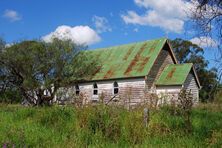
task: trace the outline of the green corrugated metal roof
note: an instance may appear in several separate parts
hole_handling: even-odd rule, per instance
[[[129,44],[111,47],[86,51],[87,52],[94,57],[98,58],[101,64],[101,67],[99,71],[93,76],[92,80],[97,80],[112,79],[119,78],[136,77],[143,76],[147,75],[151,68],[154,63],[154,62],[166,41],[168,39],[164,38],[159,39]]]
[[[192,63],[187,63],[185,64],[171,64],[165,67],[159,78],[156,82],[155,84],[158,85],[182,85],[185,81],[193,65]]]

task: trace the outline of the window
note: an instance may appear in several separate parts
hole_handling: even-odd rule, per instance
[[[98,87],[96,83],[94,83],[93,86],[93,95],[98,95]]]
[[[118,94],[119,90],[118,83],[116,82],[114,82],[113,87],[114,87],[113,92],[114,94]]]
[[[80,94],[80,91],[78,83],[75,87],[75,92],[77,96]]]

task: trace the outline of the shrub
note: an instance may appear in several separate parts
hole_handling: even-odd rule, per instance
[[[178,107],[180,108],[182,115],[184,119],[184,123],[186,132],[191,133],[192,129],[191,117],[191,113],[194,99],[193,100],[193,95],[191,93],[191,89],[188,93],[186,90],[182,89],[178,97],[179,102]]]
[[[22,99],[22,97],[20,93],[18,92],[20,91],[10,89],[6,89],[8,90],[2,91],[0,93],[0,103],[4,103],[8,104],[11,103],[9,104],[16,103],[20,103]]]

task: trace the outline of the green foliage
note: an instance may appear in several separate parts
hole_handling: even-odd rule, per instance
[[[80,52],[84,47],[75,45],[70,40],[64,41],[54,39],[52,43],[47,43],[39,41],[25,41],[15,44],[12,46],[4,49],[4,52],[0,52],[0,63],[1,81],[6,87],[6,89],[11,88],[19,90],[23,97],[27,99],[30,103],[41,104],[45,98],[44,97],[44,91],[48,92],[47,100],[52,100],[56,93],[59,88],[62,87],[67,86],[78,81],[80,76],[86,78],[93,73],[96,69],[96,60],[85,56],[84,52]],[[37,98],[37,102],[33,101]]]
[[[217,70],[214,68],[208,69],[208,61],[204,58],[203,53],[204,55],[204,49],[188,41],[181,39],[176,38],[178,39],[176,39],[171,41],[172,46],[176,55],[177,59],[179,62],[180,63],[193,63],[195,68],[202,87],[199,94],[200,95],[200,99],[204,102],[209,101],[213,101],[217,92],[216,92],[218,84],[217,75]]]
[[[64,107],[55,106],[48,108],[26,108],[14,105],[6,106],[1,105],[0,108],[0,144],[2,147],[5,143],[9,146],[22,147],[90,147],[171,147],[206,147],[208,146],[221,147],[221,139],[222,111],[219,105],[216,111],[214,106],[207,105],[196,108],[192,111],[192,121],[193,129],[192,134],[187,134],[184,130],[183,118],[179,114],[175,115],[172,115],[169,107],[165,107],[158,110],[151,110],[150,122],[147,128],[143,125],[143,108],[138,108],[131,111],[116,107],[110,107],[102,105],[96,106],[90,106],[82,108]]]
[[[203,64],[200,66],[205,66],[207,65],[207,61],[205,61],[203,56],[204,50],[204,49],[195,44],[192,43],[192,42],[178,38],[174,39],[176,40],[171,40],[171,44],[173,48],[176,55],[177,60],[181,63],[189,63],[189,62],[193,63],[197,65],[198,64]],[[199,62],[194,62],[194,60],[196,60],[198,59],[201,61]]]

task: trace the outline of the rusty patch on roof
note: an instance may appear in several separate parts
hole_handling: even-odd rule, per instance
[[[175,67],[168,73],[167,78],[168,79],[172,78],[174,73],[175,73],[176,69]]]
[[[142,62],[139,67],[137,71],[139,72],[143,71],[144,67],[148,62],[150,58],[151,57],[145,57],[147,58],[143,58]]]
[[[124,73],[124,75],[129,75],[129,74],[137,64],[138,61],[140,60],[142,52],[144,51],[147,45],[147,43],[144,43],[140,49],[137,53],[134,58],[129,65]]]
[[[131,46],[128,51],[125,55],[123,59],[123,60],[127,60],[130,55],[131,55],[132,51],[134,48],[134,46]]]
[[[136,64],[137,61],[133,60],[133,62],[132,60],[129,66],[128,65],[126,72],[125,70],[124,75],[129,75],[129,74],[132,70],[132,69]]]
[[[153,52],[155,49],[158,43],[157,41],[154,41],[152,45],[149,50],[149,54]]]
[[[109,70],[108,70],[104,77],[106,79],[112,77],[114,74],[113,70],[111,69]]]

